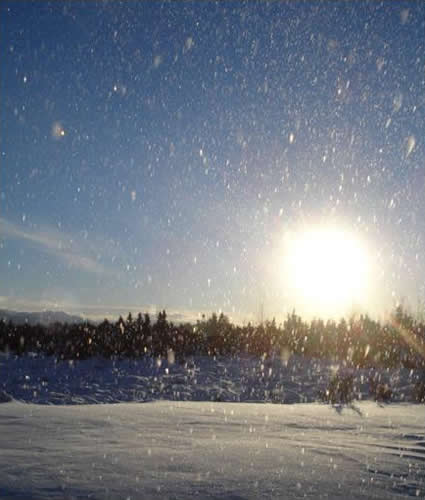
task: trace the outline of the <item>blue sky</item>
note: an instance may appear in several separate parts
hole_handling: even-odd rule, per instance
[[[423,2],[79,2],[31,2],[3,1],[0,5],[1,180],[0,185],[0,307],[29,310],[54,307],[93,316],[165,307],[178,317],[196,317],[198,313],[223,310],[235,318],[256,318],[262,303],[266,314],[279,316],[296,305],[277,277],[279,242],[284,233],[309,224],[332,222],[359,235],[367,243],[374,260],[373,298],[361,307],[380,314],[402,298],[414,307],[424,298],[423,281],[424,272],[425,104],[425,8]]]

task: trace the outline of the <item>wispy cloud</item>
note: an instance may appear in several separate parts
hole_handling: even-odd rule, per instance
[[[85,245],[80,243],[79,238],[75,238],[68,234],[51,227],[45,226],[41,228],[36,228],[27,229],[8,221],[4,218],[0,217],[0,236],[6,239],[22,240],[58,259],[62,260],[71,268],[78,269],[87,272],[99,274],[104,274],[108,273],[104,267],[97,259],[92,256],[90,251]]]

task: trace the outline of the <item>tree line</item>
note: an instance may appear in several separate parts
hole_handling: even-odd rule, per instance
[[[105,320],[98,324],[88,322],[75,324],[30,325],[26,324],[16,325],[11,322],[0,321],[0,350],[19,355],[30,352],[42,353],[64,359],[86,359],[93,356],[110,357],[165,357],[171,354],[178,361],[192,355],[218,355],[235,356],[246,354],[261,356],[280,356],[284,358],[296,353],[304,356],[348,361],[355,366],[363,367],[376,365],[390,367],[425,368],[425,324],[405,312],[402,307],[398,307],[387,322],[382,323],[365,315],[337,321],[316,319],[305,321],[293,311],[280,325],[274,319],[258,325],[248,324],[243,326],[232,323],[226,315],[213,313],[210,317],[199,320],[194,324],[175,324],[167,319],[166,310],[159,312],[153,322],[149,313],[139,314],[135,317],[130,313],[126,319],[121,317],[115,322]]]

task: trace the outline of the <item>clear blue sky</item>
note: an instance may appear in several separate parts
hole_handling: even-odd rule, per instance
[[[401,2],[235,2],[1,1],[0,6],[0,307],[28,310],[53,307],[94,316],[121,311],[166,307],[176,318],[222,310],[238,318],[257,317],[260,303],[268,316],[292,309],[291,299],[278,286],[269,262],[276,257],[276,242],[285,231],[314,220],[334,220],[367,240],[378,266],[374,278],[382,294],[370,308],[379,313],[404,296],[413,307],[424,297],[425,177],[425,3],[417,1]]]

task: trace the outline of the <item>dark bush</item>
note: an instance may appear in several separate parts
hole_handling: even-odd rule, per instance
[[[338,374],[338,373],[332,377],[326,390],[319,393],[319,399],[327,403],[334,404],[346,404],[351,402],[355,399],[354,384],[354,376],[351,374]]]
[[[413,400],[416,402],[421,403],[425,403],[425,380],[419,380],[415,385],[413,391]]]
[[[374,377],[369,380],[370,385],[369,390],[370,395],[375,399],[375,401],[388,403],[392,399],[393,393],[392,389],[390,388],[388,384],[381,382]]]

